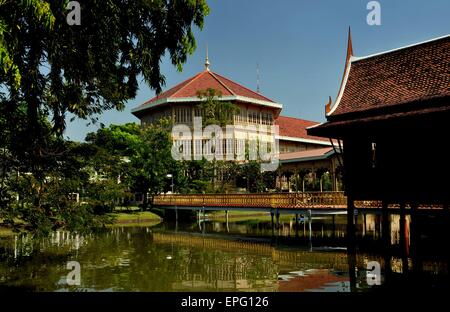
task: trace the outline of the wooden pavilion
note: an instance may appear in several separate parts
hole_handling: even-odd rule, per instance
[[[326,112],[327,122],[308,129],[308,134],[336,139],[342,142],[345,186],[346,193],[350,200],[381,200],[387,203],[408,204],[436,204],[447,205],[450,200],[450,167],[448,163],[448,155],[445,149],[448,143],[446,138],[450,131],[450,35],[367,57],[354,57],[351,39],[349,34],[347,58],[344,75],[339,93],[334,105],[327,105]]]
[[[344,182],[347,198],[348,254],[350,281],[353,288],[356,284],[355,220],[354,216],[355,200],[374,200],[382,202],[383,237],[385,241],[385,278],[390,277],[391,263],[388,207],[400,207],[400,244],[402,248],[402,270],[406,273],[409,269],[408,256],[412,256],[413,270],[418,272],[422,270],[422,256],[420,238],[420,223],[417,218],[419,208],[434,207],[444,208],[445,216],[449,217],[450,187],[450,169],[446,147],[448,143],[447,136],[450,132],[450,35],[386,52],[364,57],[353,56],[352,40],[349,32],[348,47],[345,69],[340,89],[334,105],[330,102],[326,107],[327,122],[308,128],[308,134],[337,140],[342,154],[344,169]],[[408,206],[411,217],[411,252],[409,249],[406,234],[405,210]]]

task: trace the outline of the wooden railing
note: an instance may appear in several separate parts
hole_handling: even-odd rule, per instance
[[[343,192],[304,192],[302,193],[270,193],[248,194],[189,194],[159,195],[154,198],[154,205],[159,206],[212,207],[234,207],[257,208],[274,208],[311,209],[345,209],[347,206],[347,198]],[[382,201],[378,200],[357,200],[353,203],[356,209],[380,209],[382,206]],[[417,209],[435,210],[442,210],[444,205],[420,204]],[[397,209],[401,206],[395,203],[388,203],[388,209]],[[407,204],[406,209],[410,210],[411,206]]]
[[[331,208],[342,209],[346,207],[346,198],[343,192],[307,192],[303,193],[265,193],[257,194],[186,194],[164,195],[159,195],[154,198],[154,205],[159,206],[176,206],[199,207],[242,207],[265,208]]]

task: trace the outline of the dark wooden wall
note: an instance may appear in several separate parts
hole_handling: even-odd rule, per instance
[[[439,203],[448,202],[450,197],[450,141],[450,116],[446,113],[431,115],[424,115],[411,118],[398,119],[387,122],[379,122],[358,127],[348,132],[344,139],[344,151],[345,179],[347,195],[351,196],[355,199],[382,199],[394,201],[416,201],[426,203]],[[372,143],[376,143],[375,159],[372,150]]]

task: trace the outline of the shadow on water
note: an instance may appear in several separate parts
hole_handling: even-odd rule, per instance
[[[449,289],[449,279],[448,214],[417,213],[414,217],[391,214],[385,220],[380,214],[360,213],[357,217],[355,240],[349,245],[346,229],[346,215],[323,216],[303,221],[296,221],[293,216],[276,226],[269,221],[252,220],[232,222],[204,221],[170,223],[166,222],[153,226],[127,227],[112,228],[103,233],[84,235],[59,231],[44,239],[24,235],[0,238],[0,291],[250,291],[382,291],[392,289]],[[67,286],[67,261],[79,261],[81,268],[81,286]],[[373,272],[367,272],[367,266],[372,260],[380,264],[380,285],[374,285]]]

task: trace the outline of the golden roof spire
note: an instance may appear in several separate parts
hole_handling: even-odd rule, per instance
[[[353,49],[351,32],[351,28],[349,25],[348,33],[347,52],[344,71],[342,78],[341,83],[335,105],[339,102],[339,95],[342,92],[346,75],[347,75],[350,68],[349,66],[351,62],[351,58],[352,58],[354,54]],[[331,97],[330,97],[325,109],[327,117],[332,110],[332,101]]]
[[[209,71],[210,62],[209,61],[208,49],[208,45],[206,45],[206,53],[205,66],[205,70]]]
[[[347,53],[347,60],[349,60],[352,55],[353,57],[353,52],[352,39],[351,32],[351,28],[349,25],[348,36]]]
[[[329,100],[325,107],[325,113],[328,114],[331,110],[332,103],[332,99],[330,95],[329,98]]]

